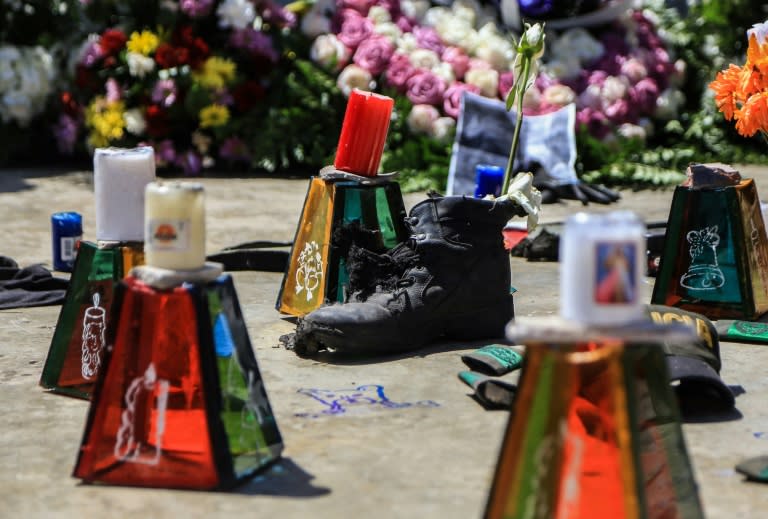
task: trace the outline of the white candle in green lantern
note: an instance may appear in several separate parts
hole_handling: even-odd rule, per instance
[[[147,185],[145,195],[145,261],[148,266],[175,270],[192,270],[201,269],[205,264],[205,222],[204,189],[201,183],[171,181],[173,182],[153,182]]]

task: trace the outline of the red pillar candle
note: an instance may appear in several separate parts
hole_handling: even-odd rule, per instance
[[[353,90],[349,97],[341,132],[334,165],[336,169],[365,176],[376,176],[379,166],[387,134],[394,101],[389,97],[359,90]]]

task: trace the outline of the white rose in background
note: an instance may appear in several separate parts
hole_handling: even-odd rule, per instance
[[[629,58],[621,64],[621,73],[627,77],[632,84],[636,83],[648,76],[648,72],[646,67],[638,58]]]
[[[330,33],[316,37],[310,49],[310,59],[315,63],[329,70],[339,70],[349,62],[350,55],[350,51],[334,34]]]
[[[515,56],[515,52],[510,42],[495,34],[490,34],[486,31],[485,36],[481,30],[478,34],[478,44],[474,52],[475,56],[489,63],[492,68],[500,71],[509,70],[511,64]]]
[[[434,26],[436,31],[444,43],[462,48],[470,53],[473,52],[478,43],[478,36],[473,26],[469,23],[459,18],[452,17],[448,17]]]
[[[389,11],[385,8],[381,6],[375,5],[369,9],[367,16],[370,19],[376,24],[384,23],[392,21]]]
[[[419,48],[418,43],[415,36],[411,33],[403,33],[396,43],[397,50],[401,53],[408,55],[418,48]]]
[[[595,110],[601,110],[602,106],[601,91],[601,86],[597,84],[593,84],[588,86],[579,96],[579,105],[583,108],[591,108]]]
[[[556,84],[545,88],[542,94],[542,100],[546,103],[554,105],[563,106],[570,104],[576,101],[576,94],[568,85]]]
[[[558,38],[554,40],[551,46],[552,55],[562,59],[566,57],[573,57],[579,60],[582,65],[595,60],[600,57],[605,53],[605,49],[602,43],[595,39],[589,32],[582,28],[573,28],[567,30]]]
[[[438,117],[433,123],[430,135],[437,140],[443,142],[448,141],[452,136],[457,122],[451,117]]]
[[[525,111],[532,110],[530,111],[535,111],[541,107],[542,102],[543,98],[542,93],[536,86],[530,86],[525,92],[523,96],[523,101],[522,106]]]
[[[383,22],[375,25],[373,30],[375,34],[379,34],[388,38],[391,42],[397,46],[398,41],[402,38],[402,30],[395,24],[391,22]]]
[[[482,8],[480,4],[474,0],[455,0],[452,5],[453,13],[455,17],[462,19],[469,23],[471,26],[476,27],[480,25],[478,22],[482,15]]]
[[[465,75],[465,82],[469,84],[477,86],[480,90],[480,94],[486,97],[495,98],[498,94],[498,90],[499,72],[494,69],[484,69],[472,68]]]
[[[663,120],[675,120],[678,116],[680,107],[685,103],[685,96],[680,90],[673,88],[667,88],[658,96],[656,103],[656,108],[654,112],[654,116]]]
[[[419,48],[412,51],[409,58],[412,65],[416,68],[423,68],[429,70],[436,68],[441,62],[440,58],[434,51],[427,49]]]
[[[134,108],[126,111],[123,115],[123,118],[126,124],[126,131],[135,135],[142,135],[146,129],[146,122],[142,110],[138,108]]]
[[[342,70],[337,79],[337,86],[347,98],[352,90],[356,88],[365,91],[373,91],[376,86],[371,74],[364,69],[354,64],[349,64]]]
[[[624,99],[627,94],[628,88],[629,87],[626,77],[608,76],[604,82],[601,91],[601,95],[604,103],[610,104],[621,99]]]
[[[219,17],[219,26],[223,28],[229,27],[239,29],[243,29],[252,24],[256,17],[256,12],[253,4],[248,0],[224,0],[218,7],[216,12]]]
[[[16,90],[5,94],[0,97],[0,113],[4,122],[10,122],[14,120],[22,127],[27,127],[33,116],[33,108],[32,101],[29,96],[20,91]]]
[[[646,137],[647,137],[645,129],[639,125],[628,123],[624,123],[619,126],[617,131],[619,135],[625,138],[630,139],[635,139],[645,141]]]
[[[52,92],[52,85],[55,81],[56,75],[51,55],[42,47],[17,47],[7,45],[0,47],[0,115],[5,123],[14,121],[23,127],[27,127],[34,117],[43,111],[46,105],[47,99]]]
[[[582,67],[578,59],[574,57],[559,57],[546,63],[542,64],[541,68],[545,73],[554,78],[563,80],[574,79],[580,74]]]
[[[456,80],[455,74],[452,66],[448,63],[444,62],[440,62],[437,66],[432,68],[431,71],[436,75],[442,79],[448,86]]]
[[[132,52],[127,52],[126,59],[129,69],[129,74],[132,76],[142,78],[147,74],[153,71],[155,67],[155,63],[154,59],[148,56],[144,56],[143,54]]]
[[[420,23],[424,19],[425,15],[430,8],[431,4],[429,0],[401,0],[400,5],[402,13],[409,18],[413,19]]]
[[[423,17],[422,22],[423,25],[434,27],[436,28],[442,21],[447,20],[454,18],[451,12],[448,8],[444,7],[430,7],[426,12]]]
[[[441,117],[436,107],[426,104],[417,104],[412,107],[406,121],[409,128],[412,132],[419,134],[431,135],[434,123]]]

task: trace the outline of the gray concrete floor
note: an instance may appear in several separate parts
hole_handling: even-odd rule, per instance
[[[273,309],[282,275],[264,272],[234,272],[233,276],[265,384],[286,445],[284,463],[231,492],[198,492],[80,485],[71,475],[89,403],[43,392],[38,383],[60,306],[0,311],[0,495],[0,517],[211,517],[354,518],[470,518],[482,515],[508,413],[484,410],[455,375],[464,368],[459,355],[480,344],[443,343],[406,356],[342,364],[303,359],[279,347],[278,338],[295,327]],[[744,458],[768,454],[768,375],[768,346],[722,343],[724,381],[742,388],[733,417],[685,423],[684,430],[707,518],[762,518],[768,503],[768,486],[746,482],[732,467]],[[86,240],[95,238],[91,171],[0,170],[0,252],[25,266],[36,262],[51,266],[50,213],[72,209],[83,214]],[[307,179],[206,178],[208,252],[252,240],[292,240],[307,186]],[[556,263],[534,263],[512,258],[513,283],[519,290],[514,303],[518,316],[549,315],[558,312],[558,271]],[[382,384],[390,401],[413,404],[396,410],[378,407],[353,408],[343,415],[317,415],[324,407],[298,390],[305,388],[344,390],[366,384]],[[621,202],[609,207],[589,206],[590,211],[632,209],[649,221],[667,220],[671,190],[624,192]],[[582,208],[576,201],[544,206],[543,222],[555,222]],[[742,168],[744,174],[755,178],[759,189],[768,185],[768,168]],[[419,194],[405,196],[407,207],[423,197]],[[645,295],[649,301],[653,280],[647,280]]]

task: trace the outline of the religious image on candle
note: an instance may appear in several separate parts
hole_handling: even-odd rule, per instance
[[[636,302],[637,294],[637,280],[634,274],[636,270],[635,262],[637,255],[636,244],[632,242],[597,242],[595,246],[596,268],[596,282],[594,292],[595,302],[599,304],[632,304]]]
[[[146,187],[145,256],[146,264],[150,266],[175,270],[193,270],[203,268],[205,261],[205,227],[204,190],[202,184],[185,182],[153,182]]]

